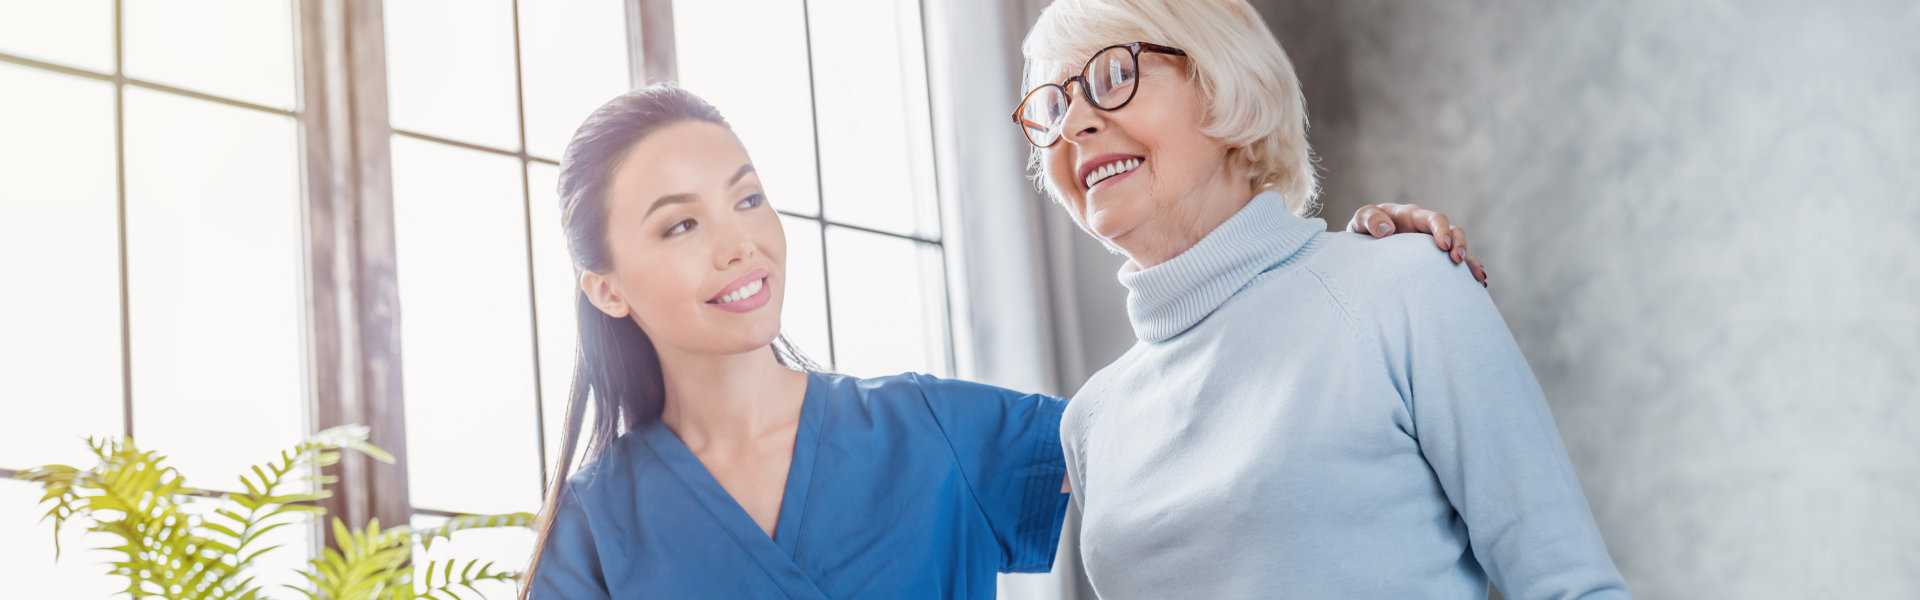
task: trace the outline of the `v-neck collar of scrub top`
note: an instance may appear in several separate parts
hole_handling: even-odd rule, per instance
[[[683,442],[666,426],[657,419],[643,426],[641,437],[661,461],[696,499],[722,530],[726,531],[783,589],[812,592],[806,598],[828,599],[796,562],[797,535],[811,484],[825,407],[820,397],[825,386],[816,373],[809,372],[790,464],[774,535],[770,538],[739,502],[732,497]]]

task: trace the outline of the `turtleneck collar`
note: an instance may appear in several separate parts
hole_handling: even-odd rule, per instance
[[[1151,343],[1163,342],[1195,326],[1262,273],[1292,257],[1326,227],[1323,220],[1301,218],[1287,209],[1281,193],[1267,190],[1253,197],[1245,207],[1213,230],[1192,247],[1163,263],[1142,270],[1132,260],[1124,264],[1118,274],[1119,282],[1129,290],[1127,305],[1129,318],[1138,339]]]

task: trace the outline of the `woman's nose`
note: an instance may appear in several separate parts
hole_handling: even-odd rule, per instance
[[[755,245],[745,229],[738,226],[730,227],[726,235],[722,237],[716,250],[716,267],[723,269],[729,268],[754,257],[756,253]]]
[[[1084,83],[1077,80],[1069,83],[1066,92],[1071,100],[1067,112],[1063,117],[1061,127],[1062,137],[1074,143],[1079,143],[1080,139],[1098,132],[1104,124],[1104,116],[1086,98]]]

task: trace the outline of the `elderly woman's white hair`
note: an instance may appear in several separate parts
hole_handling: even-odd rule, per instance
[[[1319,189],[1308,139],[1304,97],[1290,61],[1257,12],[1244,0],[1057,0],[1044,10],[1022,45],[1026,61],[1023,90],[1060,80],[1105,46],[1134,42],[1151,42],[1183,49],[1188,55],[1189,72],[1210,103],[1204,133],[1232,147],[1228,160],[1245,160],[1252,188],[1272,188],[1284,194],[1289,209],[1304,216],[1315,208]],[[1028,163],[1031,176],[1057,203],[1063,199],[1045,174],[1042,149],[1034,149]]]

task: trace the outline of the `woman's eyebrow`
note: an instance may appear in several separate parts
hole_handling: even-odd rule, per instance
[[[654,201],[642,218],[646,218],[661,207],[674,204],[682,204],[695,202],[699,197],[693,193],[676,193],[662,196]],[[742,166],[728,179],[727,186],[733,186],[748,174],[756,172],[754,166],[750,163]]]
[[[658,209],[666,205],[691,203],[697,201],[697,195],[692,193],[679,193],[662,196],[654,201],[642,218],[645,219]]]
[[[750,163],[749,163],[742,166],[728,181],[727,185],[732,186],[746,176],[747,174],[755,172],[754,166]]]

